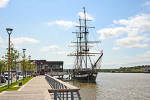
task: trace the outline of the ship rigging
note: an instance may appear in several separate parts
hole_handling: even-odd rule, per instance
[[[75,32],[72,32],[76,34],[76,41],[71,43],[75,44],[76,50],[76,51],[68,55],[70,56],[74,56],[76,57],[74,67],[73,73],[73,77],[71,78],[84,82],[96,82],[96,79],[98,71],[97,68],[100,68],[101,64],[101,60],[103,55],[103,51],[102,50],[99,52],[90,52],[90,48],[91,46],[90,44],[100,43],[100,41],[90,41],[88,40],[89,30],[91,28],[95,28],[93,27],[88,27],[87,24],[88,21],[92,21],[87,18],[87,14],[85,10],[85,7],[83,7],[84,13],[83,11],[84,16],[82,19],[79,15],[79,25],[75,26],[77,27],[79,31]],[[96,56],[94,55],[99,55],[98,59],[94,62],[92,62],[91,56]]]

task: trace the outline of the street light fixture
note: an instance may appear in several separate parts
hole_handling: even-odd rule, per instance
[[[23,80],[24,78],[25,76],[26,78],[25,67],[25,53],[26,49],[22,49],[23,51]]]
[[[14,29],[8,28],[6,28],[6,30],[8,34],[9,38],[8,36],[8,89],[10,85],[10,36],[13,30]]]
[[[12,33],[13,29],[11,28],[6,28],[7,33],[10,35]]]

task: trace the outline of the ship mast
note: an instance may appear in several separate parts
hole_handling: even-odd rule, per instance
[[[83,7],[84,11],[84,21],[85,27],[84,25],[85,30],[84,28],[84,33],[85,45],[85,51],[84,49],[85,53],[85,68],[87,68],[87,54],[88,50],[87,43],[87,33],[88,35],[87,29],[86,20],[86,16],[85,7]]]
[[[82,34],[81,23],[81,19],[79,15],[79,27],[80,25],[79,30],[79,35],[80,33],[79,38],[79,44],[80,48],[79,51],[79,55],[83,54],[82,53],[82,48],[81,44],[82,38]],[[82,56],[80,56],[80,64],[79,68],[82,68]]]
[[[79,65],[79,61],[78,63],[79,59],[79,45],[78,41],[79,43],[78,38],[78,33],[76,33],[77,41],[77,65],[76,65],[78,69]]]
[[[82,55],[81,57],[82,53],[82,47],[81,42],[82,44],[82,37],[83,39],[82,34],[81,20],[81,19],[79,15],[79,26],[77,26],[75,27],[79,27],[79,32],[71,32],[76,34],[76,39],[77,37],[76,42],[73,43],[76,43],[77,51],[75,55],[71,55],[73,56],[76,56],[76,62],[75,66],[77,66],[75,68],[81,69],[82,67]],[[69,54],[69,56],[70,56],[70,55]]]
[[[83,18],[79,16],[79,25],[75,26],[79,28],[79,31],[78,32],[74,32],[72,33],[76,33],[77,41],[75,42],[71,42],[76,44],[77,51],[74,53],[69,54],[68,56],[76,56],[76,68],[80,69],[85,68],[87,69],[88,67],[88,57],[89,59],[91,64],[91,68],[93,69],[95,65],[94,63],[93,65],[90,57],[91,56],[95,56],[97,54],[101,54],[100,52],[96,53],[93,53],[89,52],[89,46],[91,46],[87,44],[100,43],[100,41],[88,41],[88,32],[89,34],[88,29],[91,28],[96,28],[94,27],[88,27],[87,25],[87,21],[92,21],[88,19],[87,20],[87,15],[85,14],[87,14],[85,10],[85,7],[83,7],[84,13],[83,11],[84,16]],[[83,68],[83,61],[85,65]],[[83,20],[83,24],[82,26],[82,22]],[[98,58],[101,59],[102,55],[101,57]],[[97,64],[98,61],[100,60],[96,61]]]

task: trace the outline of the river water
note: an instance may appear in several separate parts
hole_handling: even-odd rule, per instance
[[[80,92],[82,99],[83,100],[150,100],[150,74],[142,73],[99,73],[97,77],[97,79],[96,84],[90,83],[82,83],[74,81],[70,83],[72,84],[79,87],[80,88]]]

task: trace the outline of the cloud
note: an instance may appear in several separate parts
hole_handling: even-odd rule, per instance
[[[103,39],[116,37],[120,36],[122,34],[127,32],[126,28],[122,27],[116,27],[114,28],[105,28],[97,31],[97,33],[101,34],[100,39]]]
[[[52,45],[48,46],[45,46],[40,49],[40,51],[45,52],[47,52],[51,50],[56,50],[61,49],[56,45]]]
[[[150,8],[150,1],[146,1],[143,5],[142,3],[142,7],[145,8]]]
[[[66,52],[61,50],[63,49],[61,48],[57,45],[48,45],[50,46],[45,46],[40,49],[41,52],[49,52],[54,55],[63,55],[61,56],[66,55]]]
[[[58,20],[53,22],[48,22],[49,27],[50,26],[57,25],[68,29],[78,24],[72,21]]]
[[[123,34],[127,34],[129,36],[135,36],[141,34],[145,34],[146,32],[150,32],[150,14],[139,14],[141,15],[137,15],[133,17],[129,17],[128,19],[114,20],[113,23],[113,27],[105,28],[99,30],[96,32],[100,34],[100,39],[112,38],[117,37],[118,37]]]
[[[0,35],[0,48],[6,48],[6,45],[4,45],[4,41],[2,37]]]
[[[120,47],[113,47],[112,50],[120,50]]]
[[[143,43],[146,42],[150,41],[150,39],[145,37],[139,36],[135,36],[137,37],[128,37],[116,40],[117,45],[123,46],[129,48],[147,48],[148,46],[148,44]]]
[[[0,0],[0,8],[2,8],[6,7],[6,6],[10,0]]]
[[[90,20],[94,20],[94,19],[90,14],[86,13],[86,19]],[[80,15],[81,19],[85,19],[84,13],[83,12],[79,12],[78,15],[79,17]]]
[[[96,32],[100,34],[100,39],[115,38],[117,38],[116,43],[117,45],[126,47],[127,48],[147,48],[149,46],[147,42],[149,41],[149,37],[150,29],[150,14],[139,14],[141,15],[137,15],[133,17],[130,17],[127,19],[114,20],[113,22],[113,26],[106,28],[101,29]],[[121,39],[117,39],[119,38],[121,37]]]
[[[147,51],[141,54],[138,54],[133,57],[129,57],[125,59],[124,60],[124,64],[127,64],[131,66],[132,65],[137,65],[150,64],[149,60],[150,62],[150,50],[148,51]]]
[[[3,40],[1,36],[0,37],[0,44],[3,43]]]
[[[149,59],[150,61],[150,50],[146,51],[145,52],[141,54],[137,54],[136,57],[138,59],[140,59],[144,61],[144,59]]]
[[[65,51],[60,51],[55,53],[58,55],[67,55]]]
[[[150,58],[150,50],[147,51],[142,54],[138,54],[137,56],[139,57],[146,58]]]
[[[14,45],[18,45],[17,46],[19,45],[30,44],[35,44],[39,42],[38,40],[32,38],[26,37],[21,37],[17,38],[12,38],[12,43],[13,41]]]
[[[67,45],[66,43],[66,47],[76,47],[76,44],[72,43],[68,43]]]
[[[58,26],[62,27],[66,29],[69,29],[80,24],[77,23],[72,21],[62,20],[55,20],[57,21],[48,22],[48,25],[51,26],[57,25]],[[90,15],[86,13],[86,16],[88,20],[93,20],[94,18]],[[83,12],[79,12],[78,14],[83,20],[84,18],[84,13]]]
[[[148,51],[147,51],[143,53],[134,55],[134,56],[129,55],[118,58],[121,60],[118,62],[117,63],[118,59],[115,60],[117,61],[111,61],[113,60],[110,61],[106,61],[110,63],[104,64],[103,63],[103,68],[107,68],[109,65],[109,68],[114,68],[125,67],[134,66],[141,65],[145,65],[150,64],[149,60],[150,62],[150,50]]]
[[[136,15],[135,17],[131,17],[126,20],[124,19],[122,19],[118,21],[114,21],[115,24],[121,25],[125,26],[123,27],[126,28],[127,31],[126,31],[129,36],[134,36],[138,34],[141,34],[145,32],[150,32],[150,14],[142,14],[140,15]]]
[[[148,51],[147,51],[143,54],[145,55],[141,55],[145,57],[150,57],[150,50]]]

